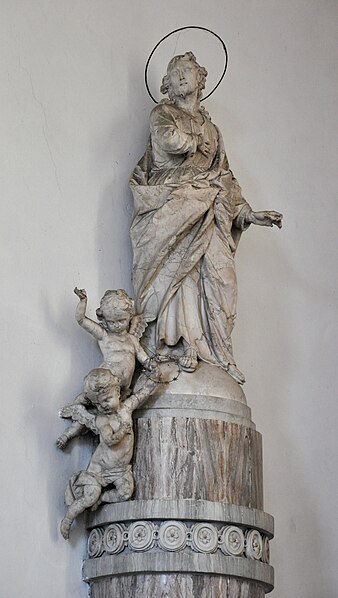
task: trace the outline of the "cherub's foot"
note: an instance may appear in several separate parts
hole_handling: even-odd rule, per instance
[[[72,520],[71,520],[66,517],[61,521],[60,527],[60,531],[64,539],[68,541],[69,537],[70,528],[72,524]]]
[[[227,369],[229,375],[240,384],[244,384],[245,382],[245,377],[244,375],[235,365],[229,364],[228,369],[228,371]]]
[[[101,497],[92,505],[91,510],[92,511],[96,511],[98,508],[102,503],[102,499]]]
[[[57,447],[62,450],[63,450],[66,448],[68,441],[69,440],[67,435],[66,434],[62,434],[61,436],[57,438],[56,443]]]
[[[196,370],[198,363],[196,350],[191,347],[190,347],[185,351],[183,356],[179,358],[179,364],[182,370],[186,372],[193,372]]]

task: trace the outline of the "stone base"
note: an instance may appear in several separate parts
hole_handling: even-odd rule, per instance
[[[168,385],[161,385],[143,408],[134,414],[136,446],[133,462],[135,494],[131,501],[103,506],[87,518],[90,531],[88,548],[90,557],[84,564],[84,579],[91,584],[91,598],[261,598],[273,589],[273,569],[269,564],[269,541],[273,535],[273,518],[263,511],[262,453],[260,434],[256,430],[242,389],[224,370],[201,363],[194,374],[183,373]]]
[[[92,584],[91,598],[189,598],[264,598],[265,590],[248,581],[242,581],[228,577],[219,577],[211,575],[194,575],[178,574],[170,576],[165,574],[155,574],[150,575],[139,575],[124,577],[118,577],[100,581]]]

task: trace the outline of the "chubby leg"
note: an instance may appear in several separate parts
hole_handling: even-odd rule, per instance
[[[101,485],[94,479],[90,483],[82,486],[82,495],[80,498],[76,498],[68,508],[65,516],[61,522],[60,529],[62,535],[65,539],[69,539],[69,534],[70,528],[74,520],[77,516],[88,508],[92,507],[99,499],[102,489]],[[78,488],[80,484],[79,478],[77,482]]]
[[[104,491],[101,496],[101,502],[111,503],[124,501],[130,499],[133,493],[134,489],[134,479],[131,470],[126,472],[116,479],[114,483],[115,488],[108,490]]]

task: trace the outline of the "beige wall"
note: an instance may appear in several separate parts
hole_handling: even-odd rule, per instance
[[[249,201],[258,209],[273,208],[285,212],[284,230],[250,229],[242,240],[237,259],[240,294],[238,320],[234,340],[238,365],[248,376],[245,389],[257,425],[264,437],[266,510],[276,516],[276,537],[271,554],[277,572],[273,598],[336,598],[338,582],[336,560],[337,441],[337,264],[336,138],[337,52],[334,35],[338,4],[332,0],[211,0],[207,2],[95,0],[3,0],[1,4],[1,233],[1,337],[4,342],[1,360],[2,399],[1,454],[1,597],[6,598],[83,598],[88,590],[81,580],[81,561],[85,551],[82,521],[68,544],[59,537],[58,524],[63,512],[63,491],[68,476],[87,462],[85,443],[77,443],[64,455],[56,450],[53,439],[64,429],[57,417],[58,408],[80,392],[82,378],[99,360],[94,342],[75,324],[73,286],[87,287],[92,316],[102,293],[108,288],[124,287],[130,291],[131,250],[128,235],[132,204],[126,180],[146,144],[148,115],[152,105],[143,85],[143,65],[154,43],[171,29],[187,24],[201,24],[216,30],[227,42],[231,63],[224,83],[205,105],[222,130],[231,164]]]

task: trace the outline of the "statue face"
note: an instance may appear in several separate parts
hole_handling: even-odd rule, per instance
[[[199,77],[198,70],[195,64],[190,59],[179,58],[170,69],[168,74],[170,83],[171,94],[175,97],[185,97],[193,93],[198,89]]]
[[[108,330],[113,333],[121,333],[127,331],[129,328],[130,320],[130,318],[129,314],[119,315],[114,314],[112,318],[113,319],[105,318]]]
[[[100,413],[104,413],[108,415],[114,413],[118,409],[120,401],[120,388],[117,386],[112,386],[107,389],[98,393],[91,392],[87,392],[86,395],[92,403],[96,405]]]

